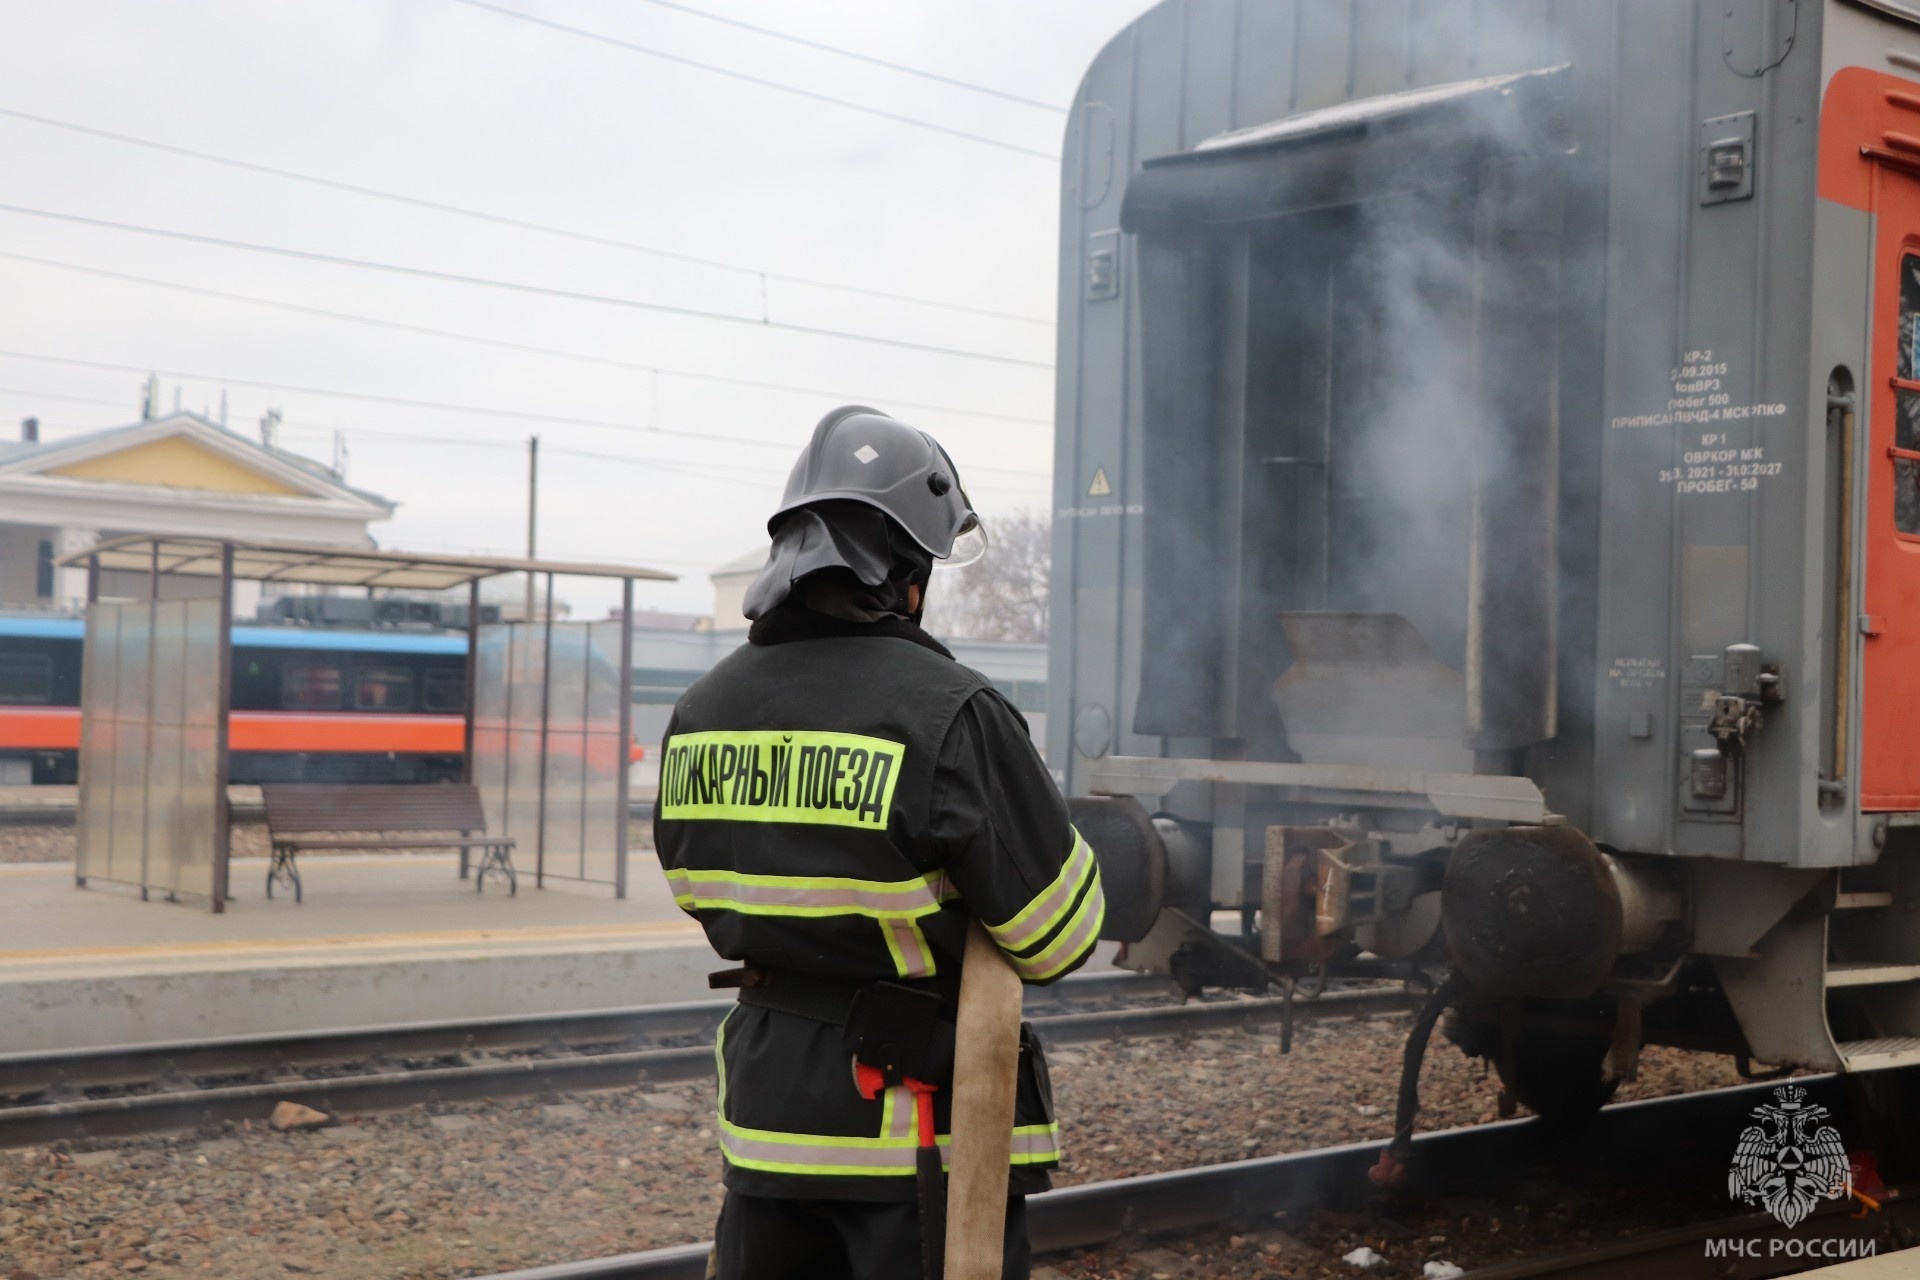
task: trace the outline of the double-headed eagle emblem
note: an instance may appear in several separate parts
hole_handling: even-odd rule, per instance
[[[1836,1199],[1851,1193],[1851,1170],[1838,1130],[1829,1125],[1815,1125],[1830,1114],[1824,1106],[1806,1103],[1807,1090],[1790,1083],[1774,1089],[1776,1103],[1759,1105],[1750,1114],[1761,1123],[1746,1127],[1740,1135],[1730,1171],[1729,1192],[1732,1199],[1763,1208],[1789,1229],[1807,1217],[1822,1199]]]

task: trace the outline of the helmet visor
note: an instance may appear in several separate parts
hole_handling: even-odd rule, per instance
[[[977,515],[969,514],[967,521],[955,538],[949,554],[940,561],[945,567],[956,568],[975,563],[985,554],[988,544],[987,534]]]

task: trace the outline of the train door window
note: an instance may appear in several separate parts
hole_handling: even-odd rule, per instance
[[[445,668],[427,670],[423,684],[423,705],[426,712],[464,713],[466,701],[466,679],[464,670]]]
[[[21,705],[44,705],[51,701],[53,683],[52,660],[50,655],[37,653],[0,653],[0,704]]]
[[[1899,340],[1896,361],[1896,411],[1894,448],[1896,529],[1899,534],[1920,537],[1920,253],[1907,253],[1901,257],[1899,299]]]
[[[341,706],[342,676],[340,665],[329,663],[288,662],[282,666],[282,704],[289,709],[337,709]]]
[[[413,675],[409,668],[398,666],[358,666],[355,671],[355,706],[357,710],[378,711],[403,711],[411,708]]]

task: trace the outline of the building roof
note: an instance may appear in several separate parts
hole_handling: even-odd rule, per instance
[[[766,546],[726,562],[710,571],[709,578],[749,574],[755,574],[767,563],[768,551]]]
[[[397,504],[383,495],[352,486],[323,464],[293,452],[270,446],[229,429],[195,413],[182,411],[124,426],[93,431],[50,441],[11,441],[0,443],[0,476],[66,476],[113,481],[114,477],[88,474],[88,464],[141,447],[178,439],[279,486],[292,495],[324,499],[348,499],[379,510],[368,518],[390,518]],[[162,479],[145,481],[145,487],[184,487]]]

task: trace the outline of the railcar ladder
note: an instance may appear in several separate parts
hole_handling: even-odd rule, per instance
[[[1875,866],[1842,870],[1829,921],[1829,940],[1825,982],[1828,1022],[1836,1034],[1836,1047],[1847,1071],[1869,1071],[1920,1064],[1920,854],[1890,854]]]

